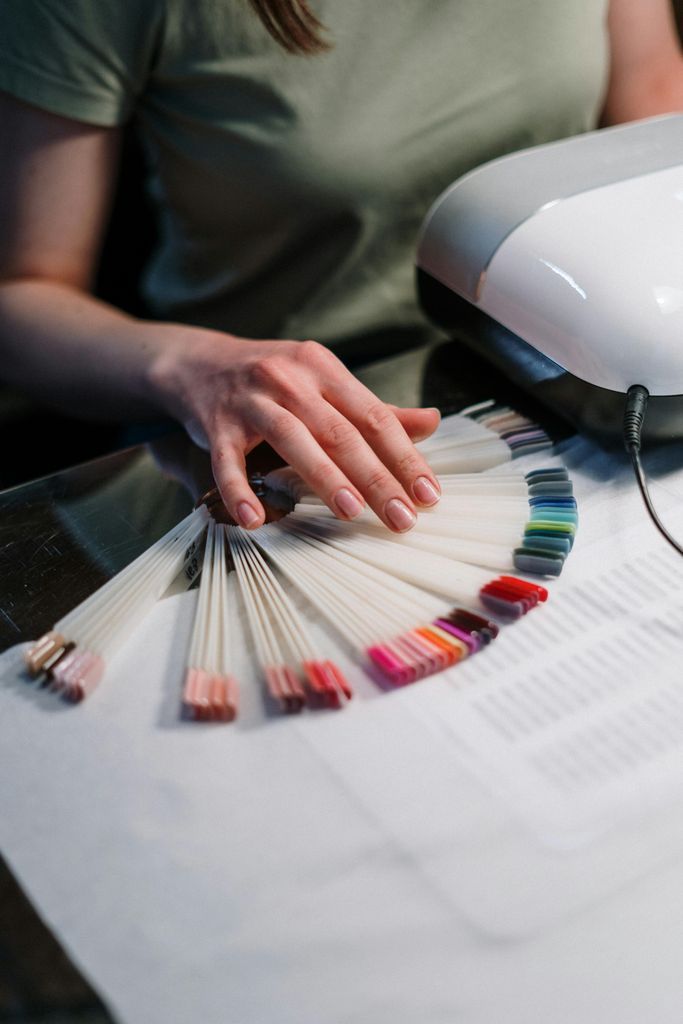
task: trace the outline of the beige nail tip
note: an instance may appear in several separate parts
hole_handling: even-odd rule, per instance
[[[64,637],[60,634],[54,631],[49,631],[38,639],[24,654],[24,660],[27,668],[30,673],[35,676],[39,674],[43,666],[55,652],[65,645]]]

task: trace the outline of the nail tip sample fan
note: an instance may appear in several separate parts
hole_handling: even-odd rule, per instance
[[[178,575],[187,587],[201,576],[181,698],[184,715],[199,721],[233,721],[239,710],[239,690],[233,666],[235,645],[241,643],[240,605],[244,610],[258,667],[269,699],[289,713],[311,708],[341,708],[352,696],[352,687],[339,666],[327,657],[289,593],[292,587],[301,593],[306,605],[327,622],[374,678],[399,686],[442,670],[484,649],[497,636],[500,626],[519,618],[547,599],[546,586],[515,574],[557,577],[572,546],[578,520],[572,485],[563,466],[524,472],[514,465],[516,457],[544,450],[552,445],[545,432],[513,411],[485,402],[444,420],[433,436],[418,445],[440,478],[442,496],[438,505],[419,514],[417,526],[407,534],[392,534],[366,509],[356,521],[338,521],[290,467],[268,474],[265,484],[287,495],[294,506],[287,516],[251,532],[213,520],[204,504],[65,617],[26,651],[26,665],[31,676],[42,675],[53,690],[72,701],[81,700],[95,688],[111,655]]]

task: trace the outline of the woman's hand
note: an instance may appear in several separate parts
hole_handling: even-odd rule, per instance
[[[402,533],[416,522],[416,506],[432,506],[440,497],[436,478],[411,441],[431,435],[440,420],[437,409],[399,409],[382,403],[349,372],[333,353],[314,341],[255,341],[188,327],[191,337],[170,342],[155,361],[150,376],[152,387],[169,413],[183,423],[192,439],[210,450],[215,480],[230,516],[249,529],[263,524],[265,511],[247,481],[245,455],[264,440],[304,479],[340,519],[354,519],[367,503],[391,530]]]
[[[88,295],[112,194],[121,132],[64,119],[0,95],[0,123],[5,144],[0,169],[0,219],[4,232],[0,258],[0,346],[4,378],[73,414],[103,418],[155,416],[161,408],[182,422],[192,437],[210,448],[215,478],[230,515],[249,528],[262,523],[265,512],[245,478],[245,454],[265,439],[342,518],[352,519],[367,502],[389,528],[400,532],[414,525],[416,505],[432,505],[438,498],[436,479],[409,439],[430,435],[439,420],[435,410],[397,410],[383,404],[358,382],[328,350],[312,342],[251,341],[195,327],[136,320]]]

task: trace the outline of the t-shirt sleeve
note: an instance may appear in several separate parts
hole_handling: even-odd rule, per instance
[[[124,123],[130,116],[150,74],[163,32],[163,0],[0,0],[0,89],[18,99],[54,113],[96,125],[111,126]]]

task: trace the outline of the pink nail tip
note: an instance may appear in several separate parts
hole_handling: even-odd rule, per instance
[[[380,670],[393,682],[398,685],[402,685],[410,680],[411,672],[406,670],[405,663],[384,645],[376,645],[367,649],[367,655]]]
[[[60,677],[65,690],[64,695],[68,700],[79,701],[90,695],[100,681],[104,671],[104,659],[88,650],[77,652],[68,665],[64,667]]]

